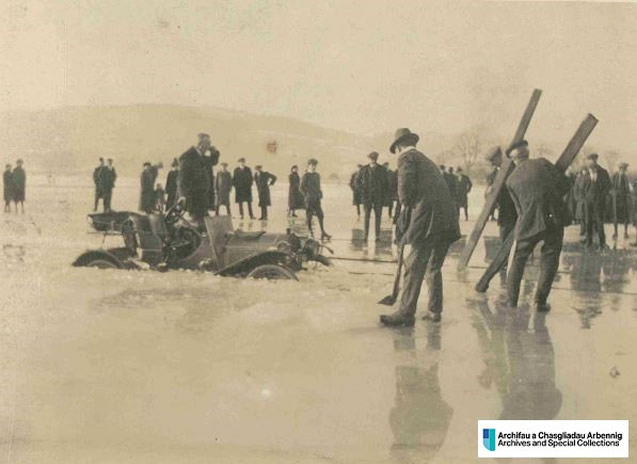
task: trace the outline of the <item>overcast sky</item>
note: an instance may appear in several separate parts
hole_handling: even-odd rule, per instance
[[[210,106],[293,117],[357,133],[370,134],[407,126],[423,131],[450,133],[478,123],[511,135],[534,86],[545,90],[530,135],[567,140],[588,111],[600,119],[594,142],[637,152],[637,4],[397,1],[319,1],[107,0],[3,0],[1,26],[1,106],[6,109],[96,104],[163,103]]]

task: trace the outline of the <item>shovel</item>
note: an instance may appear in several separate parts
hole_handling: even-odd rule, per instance
[[[399,250],[398,265],[395,278],[392,294],[388,295],[381,299],[378,303],[383,305],[392,306],[396,301],[398,297],[400,289],[400,279],[402,270],[404,251],[405,244],[401,244]]]

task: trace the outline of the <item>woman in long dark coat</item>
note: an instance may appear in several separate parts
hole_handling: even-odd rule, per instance
[[[277,179],[276,176],[266,171],[263,171],[261,166],[255,166],[256,171],[254,176],[255,184],[257,188],[259,199],[259,206],[261,209],[261,216],[258,220],[267,220],[268,216],[267,208],[272,205],[271,204],[270,186],[274,185]]]
[[[300,189],[300,185],[301,181],[300,177],[298,173],[298,166],[295,165],[291,167],[291,172],[289,176],[289,183],[288,206],[288,214],[292,217],[296,217],[295,210],[305,208],[305,203],[303,195]]]
[[[140,178],[141,193],[140,196],[139,210],[148,214],[152,213],[156,203],[155,188],[155,182],[158,172],[158,168],[153,166],[148,162],[146,162]]]

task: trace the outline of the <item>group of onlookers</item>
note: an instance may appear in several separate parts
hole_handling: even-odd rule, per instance
[[[618,239],[618,226],[623,224],[624,238],[629,238],[628,226],[631,222],[637,226],[637,180],[630,180],[627,173],[628,163],[623,162],[619,164],[619,169],[611,177],[606,169],[598,164],[598,155],[594,153],[587,156],[586,165],[576,174],[571,171],[570,176],[572,187],[566,199],[574,221],[580,225],[580,234],[586,246],[590,248],[596,235],[601,249],[606,246],[604,223],[613,223],[613,239]]]
[[[12,164],[6,164],[3,176],[4,202],[5,200],[4,212],[11,212],[11,203],[15,203],[15,211],[18,212],[18,205],[20,205],[21,211],[24,214],[24,206],[26,187],[26,173],[23,167],[23,160],[19,158],[16,162],[16,167],[12,169]]]
[[[94,170],[93,175],[93,179],[95,186],[94,211],[97,211],[100,198],[103,203],[104,212],[111,211],[112,194],[117,176],[116,170],[113,165],[113,160],[108,157],[106,165],[103,158],[99,158],[99,165]]]
[[[576,173],[572,170],[569,175],[571,187],[565,198],[572,222],[579,225],[581,239],[587,248],[592,248],[596,237],[600,249],[607,247],[604,223],[613,223],[614,227],[613,239],[618,239],[618,226],[623,224],[624,238],[629,238],[628,227],[631,222],[637,227],[637,179],[631,180],[627,174],[628,163],[620,162],[618,171],[611,177],[606,169],[598,164],[599,154],[591,153],[585,158],[585,165]],[[502,189],[497,199],[497,217],[501,238],[504,239],[516,224],[517,214],[507,189]],[[497,148],[489,152],[486,159],[492,164],[493,170],[487,177],[487,193],[489,192],[502,163],[503,153]]]
[[[379,240],[382,211],[384,207],[388,207],[388,215],[395,223],[401,212],[401,205],[398,199],[398,182],[397,171],[390,170],[389,163],[378,164],[379,153],[371,152],[368,156],[369,161],[367,165],[358,165],[358,170],[351,175],[350,182],[353,198],[352,202],[356,208],[357,216],[361,215],[361,204],[364,210],[364,240],[368,240],[371,215],[373,211],[375,218],[375,224],[376,240]],[[473,186],[469,177],[465,175],[462,168],[458,167],[455,172],[451,166],[448,170],[443,164],[439,168],[458,211],[464,210],[465,220],[468,220],[468,196]]]

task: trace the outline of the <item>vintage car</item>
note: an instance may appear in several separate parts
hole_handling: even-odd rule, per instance
[[[178,203],[165,213],[140,214],[136,213],[106,213],[89,215],[89,221],[96,231],[121,234],[124,242],[124,247],[93,250],[81,254],[74,262],[73,266],[118,269],[142,269],[147,268],[162,271],[173,269],[188,269],[208,271],[223,276],[275,279],[297,279],[296,272],[302,269],[305,262],[314,261],[329,266],[329,259],[322,255],[321,251],[327,248],[317,241],[288,232],[283,234],[268,233],[264,231],[248,232],[233,229],[231,217],[226,216],[206,217],[201,225],[194,225],[183,219],[185,209],[183,203]]]

